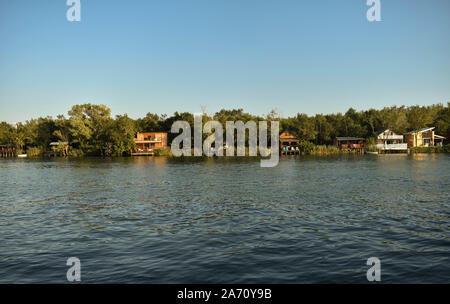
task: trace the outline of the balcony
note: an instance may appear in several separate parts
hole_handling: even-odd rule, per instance
[[[161,143],[162,141],[162,139],[160,138],[151,137],[147,137],[142,140],[138,140],[136,139],[134,140],[136,144],[143,143],[141,144],[148,143]]]
[[[403,135],[381,135],[377,138],[380,140],[398,140],[403,141]]]
[[[397,143],[395,144],[377,144],[376,146],[378,150],[408,150],[407,143]]]

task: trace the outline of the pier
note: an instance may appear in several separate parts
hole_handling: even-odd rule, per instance
[[[1,157],[13,157],[17,156],[17,150],[16,146],[12,145],[0,145],[0,153]]]
[[[47,157],[63,157],[68,156],[68,152],[67,154],[64,150],[59,150],[55,151],[48,151],[44,152],[44,156]]]
[[[133,151],[130,153],[132,157],[133,156],[153,156],[154,154],[153,149],[149,149],[145,150],[141,149],[139,150]]]
[[[284,149],[280,150],[281,155],[300,155],[300,150],[294,150],[296,149],[288,150],[282,150]]]

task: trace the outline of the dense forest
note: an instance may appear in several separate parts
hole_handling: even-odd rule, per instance
[[[67,116],[59,115],[55,118],[49,117],[43,117],[12,125],[5,122],[0,122],[0,145],[7,144],[13,144],[18,147],[19,151],[27,152],[30,156],[37,155],[48,149],[49,143],[54,141],[69,142],[71,146],[71,155],[77,156],[86,155],[122,155],[134,148],[134,139],[136,132],[155,131],[170,131],[172,123],[177,120],[187,120],[193,127],[193,114],[185,112],[181,113],[176,112],[171,116],[149,113],[143,118],[133,119],[126,115],[117,115],[115,118],[111,117],[111,111],[106,105],[84,104],[74,106],[68,111]],[[280,120],[280,131],[290,131],[304,142],[310,145],[330,145],[336,136],[351,136],[369,138],[375,137],[378,131],[389,128],[398,133],[402,134],[408,131],[430,126],[436,127],[436,133],[448,137],[450,133],[450,102],[446,106],[439,104],[428,106],[400,106],[386,107],[380,110],[372,109],[364,111],[357,111],[351,107],[345,114],[319,114],[312,116],[300,113],[294,116],[285,118],[280,116],[275,110],[264,116],[257,116],[244,112],[243,109],[221,110],[213,115],[204,114],[203,121],[216,120],[221,122],[225,125],[225,121],[274,120]]]

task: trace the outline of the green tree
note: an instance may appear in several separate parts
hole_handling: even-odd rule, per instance
[[[408,124],[410,130],[417,130],[428,126],[433,123],[432,122],[432,118],[430,114],[430,113],[426,107],[415,106],[411,106],[408,110],[407,116]]]
[[[76,144],[87,153],[94,154],[101,154],[106,142],[108,139],[107,130],[111,125],[111,111],[106,105],[97,105],[88,103],[90,104],[77,105],[73,106],[71,110],[68,113],[69,117],[69,130],[74,143]]]
[[[436,129],[436,133],[443,136],[450,136],[450,101],[448,104],[447,102],[447,107],[444,107],[440,110],[438,115],[436,119],[436,125],[435,123]]]
[[[134,140],[136,132],[136,125],[134,120],[130,118],[126,115],[118,115],[115,120],[111,121],[111,125],[108,129],[108,139],[105,143],[103,148],[104,150],[103,154],[107,156],[113,155],[120,156],[130,151],[135,148],[135,144]]]
[[[16,141],[16,137],[15,135],[16,133],[13,126],[10,124],[6,122],[0,122],[0,144],[8,144],[15,143]]]
[[[65,115],[59,115],[58,114],[56,122],[55,120],[55,126],[56,130],[52,134],[60,141],[65,142],[70,142],[70,121],[63,116]]]
[[[148,114],[143,118],[138,119],[136,122],[137,127],[139,132],[147,132],[164,131],[163,121],[163,117],[161,117],[157,114],[150,113],[146,113]]]

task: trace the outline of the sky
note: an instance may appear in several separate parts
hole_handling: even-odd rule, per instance
[[[0,120],[12,123],[49,115],[66,114],[72,105],[87,103],[105,104],[111,108],[113,115],[126,114],[134,118],[143,117],[148,112],[171,115],[176,111],[200,112],[203,105],[210,114],[223,109],[243,108],[246,112],[261,115],[275,109],[285,117],[301,113],[311,114],[344,112],[350,107],[360,110],[396,105],[424,105],[450,102],[450,0],[381,0],[381,22],[368,22],[366,0],[126,0],[81,0],[81,22],[69,22],[65,16],[69,7],[64,0],[0,0]]]

